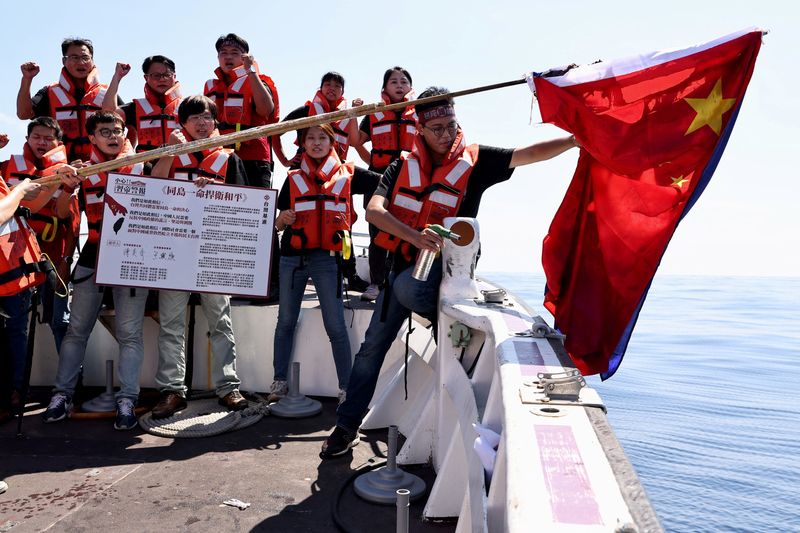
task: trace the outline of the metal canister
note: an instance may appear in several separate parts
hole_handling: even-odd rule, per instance
[[[413,278],[420,281],[427,281],[429,275],[437,254],[437,252],[425,249],[427,250],[421,250],[418,256],[412,275]]]

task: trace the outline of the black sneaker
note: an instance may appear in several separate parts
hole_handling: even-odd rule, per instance
[[[43,414],[43,419],[44,423],[50,423],[62,420],[70,416],[72,405],[72,401],[71,397],[63,393],[55,393],[51,399],[47,409]]]
[[[338,426],[336,426],[333,432],[327,439],[323,445],[319,456],[323,459],[333,458],[344,454],[349,450],[357,445],[361,441],[357,433],[350,433],[346,430]]]
[[[135,427],[138,423],[135,413],[135,404],[130,398],[122,398],[117,401],[117,406],[116,417],[114,427],[117,430],[129,430]]]

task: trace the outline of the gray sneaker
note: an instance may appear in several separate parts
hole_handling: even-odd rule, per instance
[[[48,407],[43,414],[43,423],[53,423],[64,419],[70,416],[72,408],[72,401],[71,397],[64,393],[55,393],[52,397],[48,406]]]
[[[273,402],[278,401],[283,398],[288,394],[288,388],[287,381],[283,380],[277,380],[272,383],[269,394],[268,398],[268,402],[272,403]]]
[[[366,289],[361,295],[361,300],[368,301],[372,301],[376,300],[379,295],[380,291],[378,285],[374,284],[370,284]]]

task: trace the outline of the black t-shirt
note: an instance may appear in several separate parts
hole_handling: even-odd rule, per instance
[[[300,131],[296,130],[296,143],[298,147],[294,156],[290,160],[289,170],[293,170],[299,168],[300,164],[300,158],[304,150],[300,145]],[[309,107],[304,105],[295,109],[284,117],[283,121],[289,121],[298,119],[308,117]]]
[[[370,194],[375,188],[377,183],[381,178],[380,174],[356,166],[352,180],[350,185],[351,195],[361,194],[362,195]],[[281,211],[291,208],[291,201],[289,179],[284,181],[279,194],[276,208]],[[290,246],[290,237],[289,232],[284,232],[281,241],[281,255],[301,255],[304,253],[295,249]]]
[[[243,161],[236,153],[230,155],[227,163],[227,167],[225,183],[227,184],[242,185],[250,185],[248,179],[246,169]]]
[[[34,115],[35,117],[46,116],[50,116],[49,93],[49,88],[46,86],[37,91],[32,98],[32,103]],[[83,98],[83,90],[79,88],[76,91],[75,97],[78,101]],[[121,108],[124,104],[124,101],[118,95],[117,100],[117,106]]]
[[[478,159],[469,177],[465,194],[456,216],[476,218],[477,216],[482,196],[486,189],[509,179],[514,169],[509,167],[514,150],[487,146],[479,145]],[[390,198],[403,163],[401,160],[396,160],[386,170],[373,194]],[[395,271],[399,272],[408,266],[407,262],[403,260],[402,254],[395,254]]]
[[[371,137],[370,120],[370,115],[365,115],[362,119],[359,126],[360,131],[362,131],[366,133],[368,137]]]
[[[136,104],[132,100],[132,102],[119,106],[125,114],[125,121],[126,127],[131,128],[137,128],[138,126],[136,122]]]

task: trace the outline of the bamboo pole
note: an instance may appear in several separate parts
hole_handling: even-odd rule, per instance
[[[254,127],[246,130],[192,141],[178,145],[166,146],[78,169],[77,174],[82,177],[110,171],[126,166],[149,161],[167,156],[175,156],[242,142],[258,138],[279,135],[290,131],[312,127],[348,118],[355,118],[380,112],[403,109],[408,106],[432,102],[448,98],[454,98],[522,84],[527,81],[523,78],[477,87],[424,98],[390,104],[378,103],[371,103],[343,110],[272,124]],[[37,182],[47,185],[61,180],[58,174],[38,179]]]

